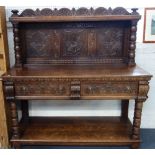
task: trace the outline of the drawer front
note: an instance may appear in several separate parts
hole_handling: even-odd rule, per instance
[[[63,82],[61,81],[59,82],[51,80],[44,80],[40,79],[42,80],[33,80],[35,81],[29,80],[19,81],[15,83],[15,90],[16,96],[47,96],[51,96],[49,97],[56,96],[61,96],[61,97],[65,96],[69,96],[70,90],[70,84],[67,82]]]
[[[69,81],[46,79],[36,79],[32,80],[24,79],[25,80],[20,80],[15,82],[15,89],[16,97],[20,97],[25,96],[29,97],[30,96],[35,99],[40,98],[63,99],[91,99],[91,98],[95,99],[116,98],[120,98],[120,99],[125,97],[134,98],[137,96],[138,88],[138,83],[136,82],[114,82],[86,81]]]
[[[137,95],[138,87],[138,83],[136,82],[117,82],[119,83],[113,82],[102,82],[98,83],[94,82],[95,83],[90,83],[86,82],[81,85],[81,96],[94,96],[99,97],[100,95],[100,97],[104,96],[102,97],[108,96],[106,97],[111,96],[111,97],[114,96],[135,96]]]

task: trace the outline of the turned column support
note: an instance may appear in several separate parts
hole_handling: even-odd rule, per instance
[[[132,20],[131,22],[130,37],[129,52],[129,58],[128,65],[130,66],[134,66],[136,64],[135,61],[135,55],[136,43],[136,39],[137,25],[138,20]]]
[[[8,82],[4,82],[4,86],[5,98],[7,102],[7,104],[9,104],[11,112],[11,124],[12,134],[12,138],[17,139],[15,138],[19,138],[19,130],[18,121],[17,106],[15,100],[15,95],[14,86],[13,82],[7,81]]]
[[[128,59],[129,57],[128,64],[130,66],[135,66],[136,65],[135,60],[135,56],[136,42],[136,38],[137,28],[137,24],[138,20],[133,20],[131,21],[130,36],[129,50],[128,54],[129,52]],[[132,8],[132,13],[130,14],[135,15],[139,15],[138,11],[137,13],[138,8]]]
[[[18,23],[13,23],[13,29],[14,39],[14,43],[15,57],[15,66],[17,67],[21,67],[22,66],[21,59],[21,50],[20,46],[19,31],[19,27]]]
[[[17,67],[21,67],[22,66],[22,62],[21,59],[22,58],[21,53],[20,41],[19,34],[19,23],[17,22],[12,22],[13,28],[14,42],[15,57],[15,66]],[[18,12],[20,11],[16,10],[12,10],[12,17],[18,17]]]

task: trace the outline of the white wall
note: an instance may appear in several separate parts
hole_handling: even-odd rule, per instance
[[[82,6],[87,7],[92,7],[90,6],[96,7],[100,6],[107,7],[111,7],[113,8],[118,6],[122,6],[130,10],[130,8],[135,7],[139,8],[139,12],[142,16],[142,18],[138,25],[137,40],[137,44],[136,59],[137,64],[155,76],[155,44],[142,44],[143,28],[143,21],[144,7],[155,7],[155,0],[149,2],[145,0],[141,1],[129,0],[131,1],[117,0],[112,0],[108,1],[102,0],[95,0],[97,1],[91,0],[65,0],[59,1],[61,0],[53,1],[32,1],[31,2],[25,1],[19,1],[15,0],[10,3],[8,0],[2,1],[1,5],[6,5],[7,11],[7,16],[10,16],[10,10],[16,8],[20,10],[27,8],[36,8],[36,3],[39,8],[47,7],[51,7],[51,8],[55,7],[59,8],[60,7],[78,7]],[[39,103],[42,101],[36,101],[30,104],[30,115],[59,115],[68,115],[70,116],[81,115],[85,116],[96,115],[100,116],[105,115],[120,115],[120,102],[118,101],[81,101],[43,101],[44,105]],[[155,92],[155,77],[153,77],[150,84],[151,88],[149,92],[149,99],[145,102],[143,111],[142,120],[142,128],[155,128],[155,105],[154,103],[155,97],[153,93]],[[10,53],[10,57],[11,63],[13,66],[14,62],[13,39],[12,33],[12,29],[8,28],[8,34]],[[131,101],[129,115],[130,118],[133,119],[133,112],[134,106],[133,101]],[[9,23],[8,26],[9,27]]]

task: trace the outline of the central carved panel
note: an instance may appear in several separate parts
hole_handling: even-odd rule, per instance
[[[62,56],[72,57],[83,56],[85,55],[86,51],[87,51],[85,42],[86,42],[87,31],[86,30],[76,29],[67,29],[63,31],[63,41],[62,45],[63,47]]]

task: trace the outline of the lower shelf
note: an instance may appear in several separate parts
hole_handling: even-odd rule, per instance
[[[33,144],[36,145],[40,144],[41,145],[95,145],[129,145],[136,142],[136,143],[141,141],[137,140],[133,140],[131,139],[131,135],[132,125],[129,120],[124,120],[120,118],[122,117],[30,117],[28,123],[23,131],[22,136],[18,139],[11,139],[11,142],[15,143],[31,145]]]

